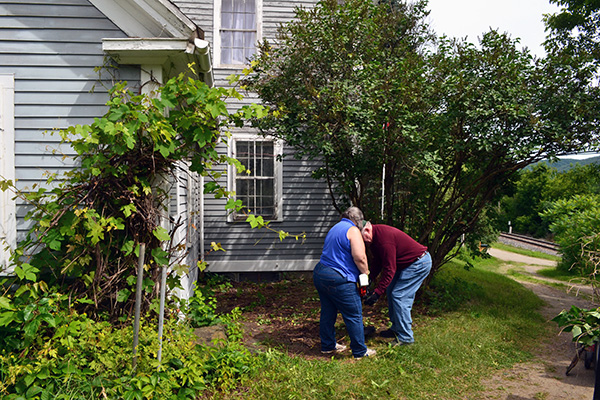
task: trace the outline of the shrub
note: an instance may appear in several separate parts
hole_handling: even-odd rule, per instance
[[[562,260],[557,267],[565,271],[572,270],[582,275],[588,275],[594,272],[589,262],[590,255],[596,253],[600,250],[600,239],[597,235],[600,231],[600,195],[580,195],[564,200],[558,200],[550,204],[546,211],[541,214],[544,219],[550,222],[550,228],[554,235],[555,241],[559,244],[562,255]]]
[[[4,346],[0,352],[0,395],[5,399],[23,399],[99,398],[105,395],[109,398],[162,399],[194,399],[199,392],[210,388],[226,390],[236,387],[253,365],[253,357],[240,343],[242,331],[238,322],[239,310],[218,318],[227,325],[228,339],[210,346],[198,344],[192,326],[174,317],[168,318],[165,323],[162,345],[162,363],[156,359],[159,345],[156,320],[148,318],[143,320],[140,329],[136,368],[133,368],[133,328],[129,326],[118,328],[107,322],[96,322],[84,314],[57,309],[54,316],[56,324],[41,325],[27,348],[14,347],[12,351]]]

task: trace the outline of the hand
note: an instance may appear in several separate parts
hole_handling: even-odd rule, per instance
[[[379,300],[380,296],[380,295],[374,292],[375,293],[370,294],[364,301],[364,304],[367,306],[371,306],[373,305]]]

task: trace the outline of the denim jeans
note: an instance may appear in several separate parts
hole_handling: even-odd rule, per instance
[[[335,324],[338,312],[341,312],[350,340],[350,347],[354,357],[361,357],[368,351],[365,343],[361,301],[356,282],[349,282],[334,269],[323,265],[319,262],[313,270],[313,281],[319,295],[321,305],[320,326],[321,351],[329,351],[335,349],[336,339]]]
[[[398,340],[405,343],[414,343],[414,337],[412,327],[412,321],[411,312],[416,293],[431,270],[432,262],[431,255],[427,252],[424,256],[403,270],[397,271],[392,281],[386,290],[386,294],[388,301],[389,316],[392,323],[391,330],[395,333]]]

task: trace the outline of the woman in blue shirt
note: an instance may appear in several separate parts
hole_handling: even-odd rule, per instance
[[[351,342],[350,347],[355,358],[374,355],[376,350],[368,349],[365,344],[361,299],[358,290],[357,283],[359,274],[369,274],[365,245],[360,231],[362,227],[363,213],[358,207],[351,207],[343,213],[341,221],[332,227],[326,236],[321,257],[313,272],[313,280],[319,295],[321,305],[320,326],[321,352],[327,354],[342,351],[347,347],[336,342],[335,323],[338,312],[341,312]]]

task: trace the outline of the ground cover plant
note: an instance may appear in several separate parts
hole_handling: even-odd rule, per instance
[[[243,382],[254,365],[253,356],[240,342],[241,334],[240,327],[236,320],[239,316],[238,311],[218,316],[206,306],[198,308],[192,300],[190,309],[183,309],[188,315],[203,316],[182,321],[176,316],[167,319],[163,333],[163,344],[159,345],[156,319],[149,317],[142,322],[134,367],[132,360],[133,327],[129,325],[120,328],[112,326],[109,322],[98,322],[73,310],[56,310],[48,314],[54,319],[45,329],[39,329],[28,347],[20,351],[9,351],[5,347],[0,353],[0,396],[6,400],[29,399],[196,399],[204,390],[228,390]],[[226,327],[227,338],[214,343],[201,343],[194,334],[193,328],[199,323],[204,325],[218,323]],[[162,353],[162,362],[156,358],[160,345]]]

